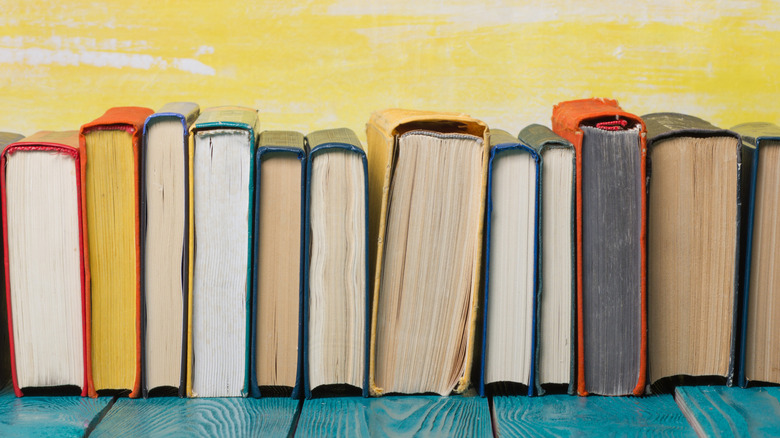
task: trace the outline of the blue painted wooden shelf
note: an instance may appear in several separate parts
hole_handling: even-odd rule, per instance
[[[301,402],[285,398],[242,399],[231,398],[180,399],[175,397],[150,399],[59,397],[16,397],[7,385],[0,393],[0,437],[19,436],[157,436],[277,436],[281,437],[356,436],[491,437],[494,433],[500,437],[571,436],[670,436],[753,437],[780,436],[780,388],[678,387],[674,395],[660,395],[641,397],[582,397],[558,395],[531,398],[523,396],[478,397],[394,396],[367,399],[356,397],[314,399]]]
[[[10,385],[6,385],[0,392],[0,437],[29,436],[80,437],[84,435],[89,427],[98,421],[101,411],[108,407],[111,398],[92,399],[78,396],[58,397],[42,397],[26,396],[18,399],[14,394]]]
[[[700,435],[712,437],[780,437],[780,388],[776,387],[745,389],[713,386],[711,387],[683,387],[677,388],[675,396],[680,408]]]

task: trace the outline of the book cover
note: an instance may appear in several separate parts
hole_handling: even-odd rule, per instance
[[[733,384],[738,324],[738,298],[741,213],[741,149],[739,137],[736,133],[722,129],[694,116],[676,113],[654,113],[641,116],[647,128],[649,213],[648,218],[648,317],[650,321],[648,383],[659,390],[664,386],[659,380],[678,375],[687,379],[708,376],[723,376],[729,385]],[[670,321],[666,319],[677,312],[687,321]],[[706,334],[715,334],[715,341],[704,341]],[[719,254],[711,260],[696,262],[711,254]],[[711,313],[705,303],[717,302]],[[682,204],[683,215],[672,210]],[[700,360],[689,360],[690,351]],[[732,181],[728,188],[722,182]]]
[[[373,113],[366,127],[367,137],[368,153],[371,158],[369,164],[369,194],[372,201],[369,207],[369,232],[371,277],[373,282],[370,353],[369,386],[371,395],[381,395],[386,391],[376,383],[376,353],[377,319],[383,262],[385,255],[386,229],[389,210],[390,189],[393,178],[399,135],[418,129],[428,129],[448,133],[459,133],[471,135],[482,139],[482,174],[481,191],[482,195],[478,226],[475,237],[477,247],[482,248],[490,132],[486,124],[465,114],[448,112],[438,112],[398,109],[388,109]],[[482,253],[480,249],[476,255],[472,270],[470,300],[471,305],[467,312],[467,343],[464,360],[465,369],[456,386],[454,392],[461,393],[470,387],[481,284]]]
[[[776,145],[780,140],[780,127],[774,124],[765,122],[751,122],[734,126],[730,129],[740,135],[742,142],[743,190],[743,227],[742,261],[740,316],[738,340],[737,383],[743,388],[748,386],[752,376],[748,376],[749,361],[754,359],[748,355],[749,334],[751,330],[749,324],[751,306],[758,309],[760,301],[751,297],[751,287],[753,287],[752,293],[768,294],[750,283],[758,282],[759,276],[771,277],[774,270],[759,270],[756,256],[760,257],[760,250],[774,252],[771,247],[764,248],[769,242],[764,243],[757,234],[756,212],[764,206],[757,197],[759,172],[771,172],[770,168],[765,168],[760,160],[762,152],[766,155],[776,149]],[[777,186],[766,188],[766,202],[771,202],[772,197],[776,197]],[[777,369],[778,363],[775,359],[770,365],[770,369]],[[773,330],[765,326],[764,330],[767,334]],[[753,325],[753,330],[759,331],[759,327]],[[771,383],[780,383],[779,380]],[[766,149],[771,147],[772,151]]]
[[[87,343],[88,347],[87,364],[88,394],[95,398],[99,389],[131,389],[130,397],[134,398],[140,395],[141,377],[141,354],[140,271],[140,200],[138,195],[140,147],[143,124],[146,118],[154,112],[150,109],[141,107],[116,107],[110,109],[102,116],[82,126],[79,135],[79,148],[81,161],[82,199],[82,215],[84,222],[84,254],[87,316]],[[112,268],[107,269],[104,265],[108,263],[109,253],[102,250],[114,244],[107,242],[98,242],[96,234],[91,232],[90,226],[97,226],[89,217],[96,215],[99,201],[102,192],[112,189],[108,187],[91,187],[92,160],[87,148],[86,135],[99,131],[122,131],[130,135],[131,154],[127,154],[132,161],[132,182],[114,180],[119,184],[130,183],[121,190],[132,192],[133,202],[132,221],[135,225],[134,230],[122,230],[135,236],[131,242],[135,268],[132,283],[123,285],[129,292],[134,294],[134,321],[135,325],[134,382],[130,388],[104,388],[94,383],[94,372],[96,367],[104,368],[108,364],[96,363],[96,347],[93,343],[96,337],[95,326],[95,318],[100,318],[111,327],[114,315],[96,315],[102,309],[97,309],[94,295],[105,296],[119,292],[97,289],[96,284],[105,280]],[[101,249],[101,253],[91,254],[92,246]],[[110,337],[116,334],[110,331],[100,334]],[[107,376],[116,372],[112,369],[106,369]],[[116,217],[108,221],[117,226]],[[126,358],[111,358],[122,361],[131,359]],[[130,215],[129,211],[123,211],[121,215]]]
[[[254,180],[257,133],[259,122],[256,110],[234,106],[225,106],[206,109],[202,111],[190,129],[189,144],[189,171],[188,196],[193,202],[189,202],[188,245],[189,258],[188,271],[187,362],[186,392],[188,397],[200,396],[193,389],[194,374],[193,367],[196,352],[193,343],[194,282],[195,278],[196,249],[198,241],[196,239],[195,205],[197,201],[195,189],[196,134],[208,132],[217,137],[223,132],[241,132],[249,138],[249,169],[236,169],[237,174],[243,177],[243,173],[247,171],[248,197],[246,203],[247,218],[246,253],[247,265],[243,272],[244,298],[243,315],[239,318],[244,320],[244,351],[243,382],[239,393],[244,396],[249,395],[249,358],[251,334],[252,252],[254,213],[254,200],[255,184]]]
[[[485,242],[485,264],[483,324],[482,329],[483,335],[479,389],[480,395],[485,396],[486,376],[486,370],[489,359],[489,329],[492,318],[490,286],[491,260],[491,234],[494,230],[492,216],[495,207],[501,209],[502,205],[497,205],[493,194],[494,178],[498,161],[504,157],[518,154],[528,154],[533,161],[535,186],[533,190],[532,232],[530,245],[533,249],[533,255],[530,261],[532,274],[531,291],[524,291],[532,295],[530,313],[531,317],[530,326],[530,351],[527,395],[532,396],[534,392],[534,383],[537,379],[535,375],[535,367],[537,351],[537,325],[539,282],[539,229],[540,207],[540,167],[541,161],[536,150],[524,144],[507,132],[502,130],[492,130],[488,168],[487,197],[487,215],[484,238]],[[522,322],[523,316],[521,308],[510,312],[515,314],[511,319]],[[528,270],[524,267],[518,264],[511,270],[516,271]],[[516,175],[515,184],[522,186],[524,181],[519,180],[520,175]],[[515,331],[505,330],[505,336],[511,336]]]
[[[337,152],[356,155],[361,164],[363,184],[358,190],[358,197],[361,188],[363,193],[363,226],[364,252],[351,255],[358,265],[353,269],[357,272],[362,271],[364,278],[364,297],[366,305],[364,309],[355,309],[358,316],[363,318],[363,342],[361,347],[363,360],[361,390],[364,397],[369,396],[369,332],[370,310],[368,306],[371,296],[369,277],[369,214],[369,192],[368,163],[366,153],[354,132],[346,128],[338,128],[312,132],[305,137],[309,153],[306,166],[305,267],[305,296],[303,300],[303,320],[304,324],[303,353],[304,392],[306,400],[312,398],[313,385],[310,373],[313,367],[321,364],[313,364],[310,348],[312,305],[311,306],[313,239],[316,237],[312,228],[312,216],[313,190],[319,190],[319,187],[312,187],[313,168],[318,158],[327,156],[328,153]],[[343,315],[333,315],[333,318],[343,318]],[[347,364],[336,364],[341,367]],[[345,223],[350,219],[344,219]]]
[[[569,275],[571,280],[567,286],[571,299],[571,305],[569,309],[569,317],[571,321],[571,329],[568,335],[570,364],[569,369],[568,394],[574,394],[576,387],[576,341],[577,335],[576,326],[576,248],[575,244],[576,236],[576,229],[575,210],[576,200],[575,191],[576,175],[574,146],[568,141],[557,135],[548,127],[537,124],[531,124],[520,131],[518,139],[535,150],[539,154],[541,162],[541,174],[546,178],[549,170],[545,164],[544,158],[547,152],[557,150],[570,151],[573,174],[570,190],[570,199],[565,201],[571,205],[571,218],[562,220],[569,223],[566,233],[571,249],[569,253],[567,262],[571,268]],[[547,294],[546,281],[554,281],[555,279],[546,278],[543,273],[546,268],[545,260],[550,263],[562,263],[562,260],[547,257],[545,246],[551,244],[545,241],[545,234],[547,230],[540,230],[539,269],[536,327],[537,333],[541,331],[542,319],[542,310]],[[542,385],[550,382],[542,381],[540,367],[542,359],[541,338],[537,334],[535,356],[535,382],[537,395],[545,395],[545,390]],[[556,193],[549,192],[553,188],[547,188],[544,183],[540,182],[540,197],[542,206],[539,213],[540,217],[544,217],[544,213],[548,202],[552,202],[549,198]]]
[[[304,137],[301,133],[290,131],[265,131],[260,134],[255,161],[255,228],[253,248],[253,260],[254,280],[252,284],[252,301],[250,368],[250,392],[253,397],[260,397],[264,395],[259,387],[257,367],[258,355],[271,354],[266,351],[259,351],[258,347],[259,287],[261,271],[259,264],[260,236],[262,231],[260,227],[261,205],[260,195],[262,186],[263,165],[268,157],[290,156],[300,161],[300,172],[298,189],[300,198],[300,227],[298,236],[300,243],[298,265],[298,297],[297,328],[298,332],[296,376],[294,385],[292,389],[291,397],[298,400],[303,394],[304,319],[304,305],[306,294],[305,281],[305,259],[306,255],[305,236],[306,228],[305,224],[306,204],[307,160],[308,152]],[[287,212],[278,212],[282,215]]]
[[[180,122],[182,130],[181,141],[181,148],[183,155],[183,178],[180,182],[184,188],[183,208],[185,213],[184,226],[184,232],[182,238],[182,258],[177,262],[180,266],[179,270],[167,274],[180,276],[182,287],[182,315],[181,340],[180,381],[178,387],[178,396],[185,397],[186,367],[186,346],[188,267],[188,235],[186,213],[190,200],[187,196],[186,184],[188,180],[188,148],[189,128],[198,116],[200,111],[199,107],[196,103],[188,102],[173,102],[165,105],[157,112],[149,116],[144,123],[141,159],[140,178],[141,215],[140,220],[140,256],[142,261],[141,268],[141,305],[142,319],[141,324],[143,371],[142,376],[142,386],[143,396],[148,397],[149,389],[147,382],[147,334],[148,322],[147,297],[146,282],[149,269],[146,265],[147,232],[150,226],[148,219],[148,201],[147,180],[149,176],[147,157],[149,156],[149,129],[158,122],[174,119]],[[165,191],[165,175],[153,175],[155,181],[159,182],[161,191]],[[159,229],[159,234],[167,234],[172,231],[155,228]],[[165,309],[161,312],[168,313],[170,309]]]
[[[583,142],[585,134],[583,123],[599,124],[609,131],[623,129],[621,120],[639,129],[639,168],[641,185],[640,194],[639,230],[640,260],[639,266],[640,302],[639,317],[641,321],[640,334],[641,338],[638,362],[638,375],[632,393],[637,396],[643,394],[646,377],[647,328],[646,287],[646,190],[643,185],[646,180],[646,134],[644,124],[640,118],[621,109],[616,100],[600,98],[591,98],[562,102],[553,107],[552,130],[558,135],[574,144],[576,159],[576,167],[577,275],[577,291],[578,311],[577,315],[578,383],[578,394],[587,395],[585,378],[586,374],[583,317],[583,184]]]
[[[8,215],[9,207],[6,176],[8,171],[8,163],[10,156],[18,152],[51,152],[63,155],[74,161],[75,188],[78,193],[79,184],[78,131],[57,132],[42,131],[25,138],[20,134],[0,132],[0,147],[2,151],[0,158],[0,171],[2,206],[4,273],[5,298],[2,302],[4,307],[2,315],[7,317],[8,330],[3,330],[0,339],[0,345],[2,349],[0,366],[1,378],[4,382],[10,375],[15,395],[19,397],[24,395],[17,376],[19,369],[16,358],[16,349],[14,334],[14,324],[12,274],[21,274],[24,281],[24,272],[12,273],[9,264],[9,238]],[[83,300],[84,293],[83,272],[83,247],[79,244],[78,271],[81,281],[77,292],[79,296],[77,307],[81,309],[80,318],[81,347],[82,357],[85,353],[85,324]],[[84,384],[80,388],[82,397],[86,395],[86,365],[81,372]],[[82,199],[78,195],[72,200],[80,204]],[[20,321],[22,325],[35,323],[31,321]],[[78,233],[82,233],[82,226],[78,223]],[[18,346],[23,349],[28,349],[29,345]],[[47,288],[50,292],[55,292],[55,288]],[[29,283],[25,282],[25,286],[30,287]],[[80,212],[79,204],[76,211]],[[84,356],[81,360],[86,363]]]

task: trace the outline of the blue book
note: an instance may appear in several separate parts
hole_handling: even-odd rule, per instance
[[[535,358],[538,273],[540,159],[536,151],[504,131],[492,129],[488,170],[487,195],[485,281],[483,327],[482,363],[479,393],[484,396],[486,385],[504,385],[496,391],[517,392],[518,386],[533,396]]]
[[[253,248],[252,321],[250,352],[250,392],[253,397],[276,395],[298,398],[302,397],[303,337],[303,317],[305,258],[305,222],[307,151],[303,134],[291,131],[265,131],[260,134],[255,161],[255,228]]]
[[[306,399],[323,394],[341,394],[368,395],[369,309],[370,298],[368,272],[368,174],[366,154],[354,132],[345,128],[311,132],[306,138],[310,152],[307,167],[305,261],[304,334],[303,347],[304,355],[305,395]]]
[[[780,300],[777,295],[780,278],[780,258],[776,258],[777,248],[780,243],[780,215],[777,211],[777,206],[780,202],[780,181],[777,177],[780,173],[780,147],[780,128],[774,124],[755,122],[735,126],[731,129],[741,135],[743,148],[743,172],[748,175],[747,197],[745,248],[743,252],[743,271],[738,379],[739,385],[745,387],[752,381],[761,382],[780,383],[780,357],[777,353],[777,337],[780,332]]]

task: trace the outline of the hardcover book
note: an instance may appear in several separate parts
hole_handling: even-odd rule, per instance
[[[253,288],[250,392],[254,396],[282,395],[298,398],[302,395],[303,365],[303,304],[306,298],[304,285],[305,263],[305,224],[307,151],[303,134],[291,131],[265,131],[260,134],[255,161],[255,215]]]
[[[20,397],[29,389],[50,391],[74,389],[83,396],[87,395],[86,360],[86,330],[84,298],[85,292],[81,217],[80,168],[77,131],[55,132],[43,131],[4,147],[0,161],[5,281],[13,392]]]
[[[305,395],[307,399],[322,394],[357,394],[368,395],[368,332],[370,291],[368,285],[368,180],[366,155],[355,133],[347,128],[314,131],[305,137],[310,151],[307,166],[306,255],[305,281],[308,295],[304,299],[304,322],[305,326],[304,351]]]
[[[585,395],[591,393],[605,395],[642,395],[645,386],[647,337],[646,302],[646,168],[645,126],[639,117],[622,110],[614,100],[593,98],[558,103],[553,110],[552,131],[574,144],[576,159],[577,274],[578,378],[578,394]]]
[[[220,107],[204,110],[190,129],[189,154],[189,197],[192,201],[189,208],[189,262],[190,276],[188,301],[187,396],[192,397],[241,397],[249,394],[249,357],[251,334],[252,237],[254,220],[254,175],[258,120],[256,110],[237,107]]]
[[[371,352],[369,385],[371,394],[432,392],[444,395],[463,392],[469,387],[475,343],[479,291],[481,287],[482,232],[484,220],[489,142],[489,130],[483,122],[462,114],[390,109],[373,113],[367,127],[369,158],[369,190],[372,201],[370,208],[370,234],[374,287],[371,324]]]
[[[704,382],[711,383],[714,375],[722,383],[731,383],[734,375],[739,267],[741,143],[737,134],[716,127],[696,117],[675,113],[656,113],[643,116],[647,131],[649,173],[648,236],[648,377],[654,391],[663,391],[671,384]]]
[[[85,249],[84,254],[87,314],[87,337],[88,343],[87,374],[89,395],[95,397],[102,390],[130,391],[129,397],[138,397],[141,393],[141,383],[140,232],[139,164],[142,130],[145,119],[154,112],[148,108],[132,107],[117,107],[108,110],[103,116],[82,126],[79,136],[82,188]]]
[[[538,282],[540,160],[536,151],[502,130],[492,130],[490,138],[490,155],[488,167],[485,273],[485,290],[484,294],[482,360],[479,392],[485,396],[486,387],[493,387],[496,392],[516,392],[516,384],[529,395],[533,395],[535,376],[536,317]]]
[[[539,269],[536,326],[535,382],[537,394],[542,395],[549,389],[558,392],[566,391],[573,394],[576,386],[576,269],[575,247],[576,228],[575,203],[575,154],[573,145],[544,126],[532,124],[523,129],[518,136],[521,141],[536,150],[541,159],[539,261],[541,265]]]
[[[737,125],[730,129],[741,135],[743,150],[743,173],[747,178],[745,186],[748,190],[743,205],[746,209],[745,221],[746,237],[743,253],[744,259],[741,311],[741,333],[738,371],[739,386],[745,387],[754,382],[780,383],[780,356],[777,349],[777,340],[780,336],[780,302],[777,285],[780,280],[780,258],[776,257],[777,249],[780,244],[780,215],[777,209],[780,201],[780,127],[771,123],[754,122]]]
[[[200,112],[197,103],[169,103],[147,118],[144,124],[140,174],[141,180],[141,285],[143,378],[142,389],[145,398],[153,390],[164,391],[174,387],[181,398],[185,395],[186,365],[186,338],[188,271],[188,245],[187,214],[189,201],[187,186],[189,128]]]

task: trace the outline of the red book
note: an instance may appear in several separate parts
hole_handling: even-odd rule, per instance
[[[574,144],[576,156],[576,195],[578,394],[598,393],[607,395],[642,394],[645,386],[647,340],[646,271],[646,129],[640,118],[621,109],[616,100],[593,98],[558,103],[553,110],[552,131]]]
[[[87,363],[85,281],[80,162],[77,131],[41,132],[5,147],[0,158],[0,177],[2,181],[2,206],[5,280],[13,389],[17,396],[22,396],[24,388],[78,387],[82,396],[87,394]]]

